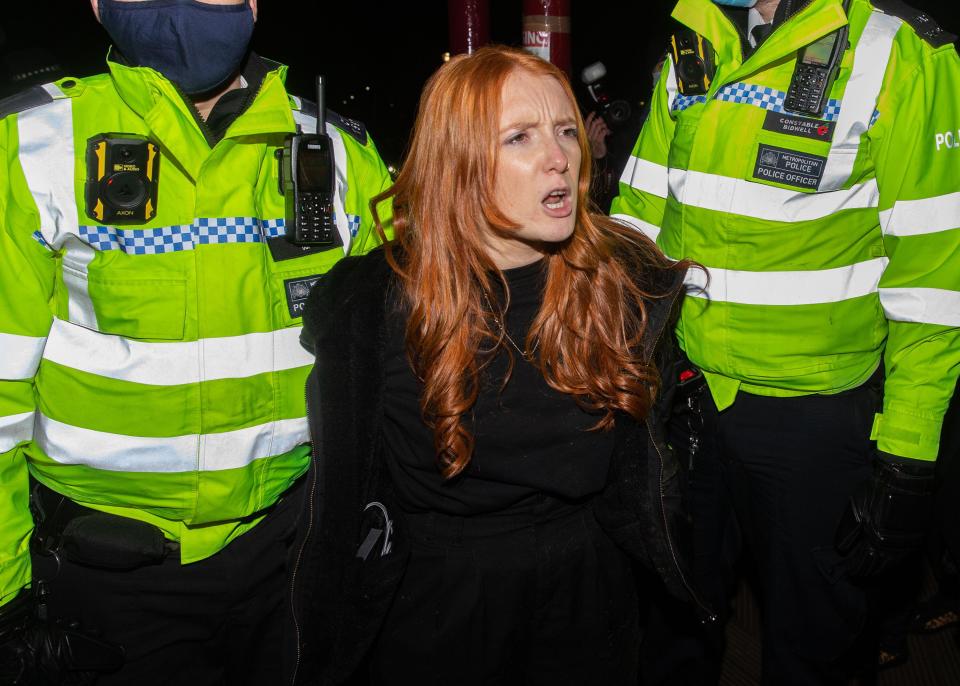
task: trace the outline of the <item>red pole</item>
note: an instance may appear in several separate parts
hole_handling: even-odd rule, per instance
[[[489,0],[448,0],[449,37],[450,49],[451,54],[472,53],[490,41]]]
[[[523,45],[525,49],[549,61],[570,74],[571,69],[570,10],[571,0],[523,0]]]

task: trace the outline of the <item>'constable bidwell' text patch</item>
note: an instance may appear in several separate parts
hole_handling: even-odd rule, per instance
[[[765,118],[763,126],[764,130],[828,142],[832,141],[835,126],[834,122],[808,118],[769,110]]]

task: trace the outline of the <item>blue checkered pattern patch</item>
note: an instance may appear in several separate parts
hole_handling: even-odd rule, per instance
[[[200,244],[239,243],[255,243],[263,240],[260,221],[252,218],[239,217],[235,218],[198,218],[192,228],[196,242]]]
[[[741,82],[727,85],[720,89],[715,96],[715,99],[728,102],[753,105],[771,111],[781,113],[785,112],[784,106],[787,94],[775,89]],[[824,112],[823,119],[827,121],[835,121],[839,116],[841,101],[832,99],[827,102]]]
[[[715,99],[723,101],[744,104],[749,104],[773,111],[782,111],[786,96],[785,93],[772,88],[743,83],[727,84],[716,93]]]
[[[841,101],[837,100],[829,100],[824,109],[823,119],[830,121],[835,121],[839,118]]]
[[[285,219],[276,219],[274,220],[262,220],[262,224],[263,234],[268,238],[273,238],[281,236],[285,234]]]
[[[114,227],[98,225],[96,226],[80,226],[80,236],[92,247],[100,251],[121,250],[129,254],[155,254],[193,249],[193,237],[190,225],[180,225],[147,229],[120,230]]]
[[[80,226],[80,236],[92,247],[100,251],[120,250],[128,254],[160,254],[194,249],[195,245],[235,243],[255,243],[284,234],[284,219],[264,220],[247,217],[228,218],[199,218],[189,225],[178,225],[145,229],[121,229],[110,226]]]
[[[354,215],[347,213],[346,215],[348,223],[349,233],[351,237],[356,237],[360,227],[361,219],[359,215]]]
[[[720,89],[714,97],[718,100],[743,104],[748,104],[779,113],[785,113],[784,107],[787,93],[775,89],[744,83],[736,83],[727,85]],[[694,105],[706,102],[706,97],[702,95],[692,96],[677,94],[671,107],[671,111],[682,111]],[[842,102],[836,99],[830,99],[824,109],[823,120],[830,121],[838,121]],[[880,116],[879,110],[875,110],[869,123],[871,128]]]
[[[677,94],[671,107],[672,111],[682,111],[697,104],[706,103],[706,95],[687,96],[681,94]]]

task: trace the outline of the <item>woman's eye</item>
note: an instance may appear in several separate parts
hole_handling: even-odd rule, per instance
[[[521,132],[513,135],[508,138],[506,142],[508,144],[517,144],[525,142],[528,138],[528,136],[525,132]]]
[[[561,136],[568,137],[576,138],[578,132],[576,127],[568,127],[561,130]]]

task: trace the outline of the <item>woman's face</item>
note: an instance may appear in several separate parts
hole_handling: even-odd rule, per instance
[[[576,217],[577,194],[581,153],[577,137],[577,126],[574,106],[557,80],[549,76],[534,75],[524,71],[515,71],[506,80],[502,94],[495,187],[495,198],[498,209],[519,226],[505,234],[491,232],[487,237],[488,251],[500,269],[525,265],[539,259],[547,245],[566,240],[573,233]]]

